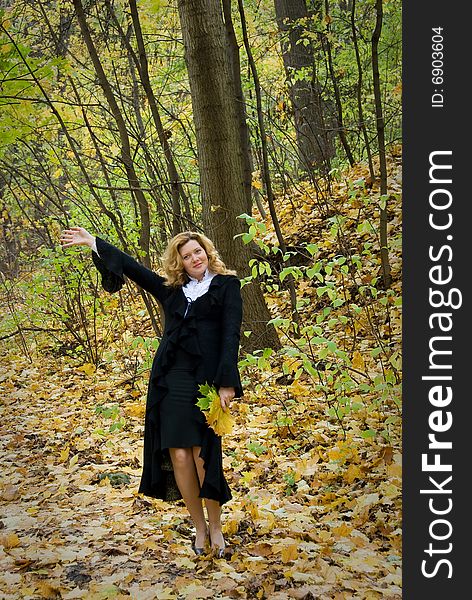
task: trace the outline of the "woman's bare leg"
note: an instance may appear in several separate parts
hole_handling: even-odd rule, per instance
[[[225,546],[224,538],[222,533],[221,516],[221,508],[219,502],[215,501],[216,500],[205,499],[205,504],[207,512],[209,524],[209,529],[212,547],[218,546],[222,550]],[[193,447],[193,458],[201,485],[202,487],[205,474],[204,463],[203,459],[200,456],[201,447]]]
[[[185,503],[187,509],[196,528],[196,532],[195,547],[204,547],[207,534],[207,527],[201,498],[199,498],[200,486],[193,454],[191,448],[170,448],[169,452],[172,462],[176,482]]]

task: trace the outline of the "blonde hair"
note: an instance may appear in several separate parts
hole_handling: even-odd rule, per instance
[[[236,271],[228,269],[220,257],[212,241],[204,235],[197,232],[189,231],[185,231],[174,236],[169,242],[162,256],[161,261],[163,273],[166,278],[166,285],[177,287],[183,285],[187,282],[187,274],[185,270],[182,258],[179,251],[181,247],[189,241],[194,240],[204,249],[208,258],[208,270],[215,274],[231,274],[236,275]]]

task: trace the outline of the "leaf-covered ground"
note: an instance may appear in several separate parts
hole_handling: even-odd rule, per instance
[[[89,375],[61,360],[45,360],[34,368],[20,356],[3,355],[1,377],[4,388],[1,432],[1,467],[2,473],[1,588],[5,598],[137,598],[273,598],[400,598],[400,535],[398,516],[401,471],[400,456],[392,447],[371,444],[361,449],[348,439],[342,443],[321,416],[311,434],[316,446],[296,449],[284,439],[279,441],[271,424],[271,405],[252,397],[242,402],[236,415],[238,429],[225,445],[225,469],[235,497],[224,510],[224,526],[231,554],[227,560],[197,560],[189,549],[192,531],[184,507],[142,498],[136,494],[140,470],[142,423],[141,403],[136,403],[114,375],[105,379],[100,371]],[[109,399],[111,390],[127,418],[125,430],[108,433],[112,420],[95,415],[96,401]],[[99,476],[104,473],[126,473],[117,481]],[[287,473],[293,473],[296,481],[290,489]]]
[[[224,438],[224,466],[234,499],[223,508],[224,529],[229,549],[227,559],[195,558],[190,548],[193,530],[183,505],[150,500],[137,494],[141,460],[146,373],[128,377],[126,348],[130,332],[124,332],[122,341],[99,369],[54,350],[33,352],[33,364],[13,345],[2,349],[0,358],[1,408],[1,445],[0,594],[5,600],[50,598],[99,600],[125,598],[144,600],[225,598],[371,600],[401,598],[401,437],[397,406],[386,403],[345,416],[343,427],[327,416],[324,398],[316,394],[308,377],[292,378],[296,363],[275,374],[270,360],[252,382],[246,372],[247,392],[234,411],[236,425],[231,435]],[[302,191],[296,205],[283,216],[282,224],[292,243],[314,240],[326,246],[326,252],[336,254],[323,230],[326,220],[320,219]],[[353,324],[357,345],[351,356],[356,370],[375,373],[378,363],[362,349],[371,345],[360,321]],[[352,210],[357,236],[367,235],[359,224],[363,203],[341,181],[336,192],[345,211]],[[308,298],[305,319],[315,315],[319,298],[305,281],[298,286],[299,297]],[[391,343],[399,345],[400,315],[393,306],[388,324],[379,323],[379,331],[388,326]],[[362,437],[364,430],[390,418],[389,436]],[[271,298],[273,314],[287,312],[286,294]],[[391,258],[397,293],[401,260],[398,245]],[[391,204],[390,232],[400,224],[399,202]],[[391,185],[400,182],[398,170],[391,166]],[[280,418],[287,412],[284,399],[290,399],[290,422]],[[350,179],[366,177],[365,170],[359,169]],[[344,332],[333,331],[333,339]]]

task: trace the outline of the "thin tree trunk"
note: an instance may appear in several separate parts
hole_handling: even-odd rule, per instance
[[[252,205],[251,197],[253,192],[252,187],[252,180],[253,164],[250,146],[250,139],[246,116],[246,105],[242,88],[240,65],[240,57],[239,48],[233,24],[231,13],[231,0],[222,0],[222,4],[231,70],[239,125],[241,149],[244,162],[244,183],[246,196],[249,200],[249,202],[245,212],[251,215]]]
[[[325,173],[329,171],[330,160],[334,157],[335,151],[332,128],[328,125],[331,120],[328,114],[328,105],[322,98],[321,87],[317,79],[315,65],[315,56],[313,46],[309,39],[303,36],[304,28],[302,22],[306,23],[309,15],[307,8],[306,0],[274,0],[276,16],[279,31],[284,35],[281,43],[283,60],[287,78],[289,83],[290,95],[294,118],[300,164],[303,170],[309,173],[315,170]],[[301,69],[308,75],[300,79],[293,76]]]
[[[331,76],[335,95],[335,99],[337,110],[337,122],[338,134],[339,136],[349,162],[352,167],[355,163],[355,161],[348,141],[344,130],[343,117],[343,112],[341,98],[337,79],[334,70],[331,45],[329,39],[325,36],[324,44],[327,51],[329,71]],[[329,1],[325,0],[325,5],[326,15],[329,16]],[[330,26],[328,22],[327,26],[328,34],[330,31]]]
[[[113,92],[102,65],[90,33],[87,23],[81,0],[72,0],[74,5],[82,36],[93,64],[100,85],[103,91],[117,126],[121,143],[121,159],[124,165],[130,187],[133,189],[132,193],[138,203],[140,218],[140,246],[144,253],[143,262],[147,267],[150,267],[149,247],[150,241],[150,223],[149,208],[145,197],[140,185],[138,177],[134,168],[133,160],[131,154],[131,147],[126,125]]]
[[[181,199],[187,224],[192,221],[192,216],[190,212],[189,203],[180,180],[168,139],[161,120],[156,99],[150,82],[147,56],[137,7],[136,0],[129,0],[129,4],[139,53],[139,60],[136,60],[136,56],[134,52],[132,54],[136,63],[142,84],[147,97],[158,136],[165,157],[171,189],[173,212],[173,234],[178,233],[182,228],[182,208],[180,202]]]
[[[191,213],[189,201],[179,176],[167,135],[160,116],[157,100],[150,82],[147,55],[138,12],[135,0],[128,0],[132,17],[133,26],[138,46],[138,56],[134,50],[128,38],[118,20],[110,0],[105,0],[109,13],[128,52],[138,72],[141,84],[146,94],[154,124],[163,153],[166,165],[168,181],[166,187],[170,186],[170,194],[172,206],[172,224],[171,229],[173,236],[183,228],[188,228],[194,221]]]
[[[19,246],[17,237],[14,234],[13,222],[11,216],[3,199],[4,191],[7,186],[6,174],[0,171],[0,212],[4,215],[1,222],[1,232],[0,237],[3,241],[4,255],[0,257],[0,272],[12,278],[17,276],[19,271],[18,266],[18,254]]]
[[[238,0],[238,5],[240,14],[244,43],[249,62],[254,83],[256,98],[258,121],[261,142],[262,156],[262,173],[267,195],[269,210],[274,228],[280,248],[285,256],[287,249],[275,208],[274,198],[270,176],[267,146],[267,139],[262,109],[261,89],[257,70],[248,39],[246,22],[244,8],[242,0]],[[296,290],[293,278],[289,276],[288,281],[291,302],[292,316],[297,323],[299,319],[297,308]]]
[[[381,95],[379,67],[378,52],[378,47],[381,34],[383,17],[383,11],[382,0],[376,0],[375,6],[376,10],[376,23],[372,38],[372,60],[373,82],[377,131],[380,168],[380,192],[384,199],[380,206],[380,251],[384,288],[390,287],[391,281],[391,272],[389,260],[387,232],[387,194],[388,190],[387,181],[387,169],[385,147],[385,125],[383,115]]]
[[[351,26],[358,73],[357,92],[357,101],[359,117],[359,125],[363,136],[368,159],[369,170],[372,181],[375,179],[375,174],[373,165],[372,156],[369,139],[364,118],[362,95],[363,73],[361,62],[357,37],[357,30],[355,18],[356,4],[356,0],[352,0],[351,15]]]

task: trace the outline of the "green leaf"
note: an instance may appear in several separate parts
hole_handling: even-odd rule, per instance
[[[384,194],[385,195],[381,195],[379,199],[379,205],[381,209],[381,210],[385,210],[389,196]]]
[[[199,385],[199,392],[202,396],[198,398],[196,405],[203,411],[208,410],[210,406],[213,399],[212,395],[217,393],[215,388],[207,383]]]
[[[381,347],[376,347],[370,351],[371,356],[374,357],[378,356],[383,351]]]
[[[286,326],[286,327],[290,326],[291,322],[291,320],[287,318],[277,317],[268,321],[268,324],[272,324],[275,326]]]
[[[315,265],[314,267],[308,268],[306,271],[307,276],[311,279],[313,279],[313,277],[315,277],[319,270],[318,270]]]
[[[317,244],[307,244],[306,249],[307,247],[308,252],[313,256],[314,254],[318,252],[319,249]]]
[[[282,282],[286,277],[290,275],[294,275],[295,271],[295,268],[293,267],[286,267],[280,272],[279,277],[280,281]]]
[[[200,409],[200,410],[204,411],[208,410],[211,402],[209,397],[208,396],[204,396],[197,399],[199,400],[196,403],[196,407],[197,405]]]
[[[262,445],[257,442],[248,442],[248,450],[253,453],[259,456],[267,452],[267,449]]]

